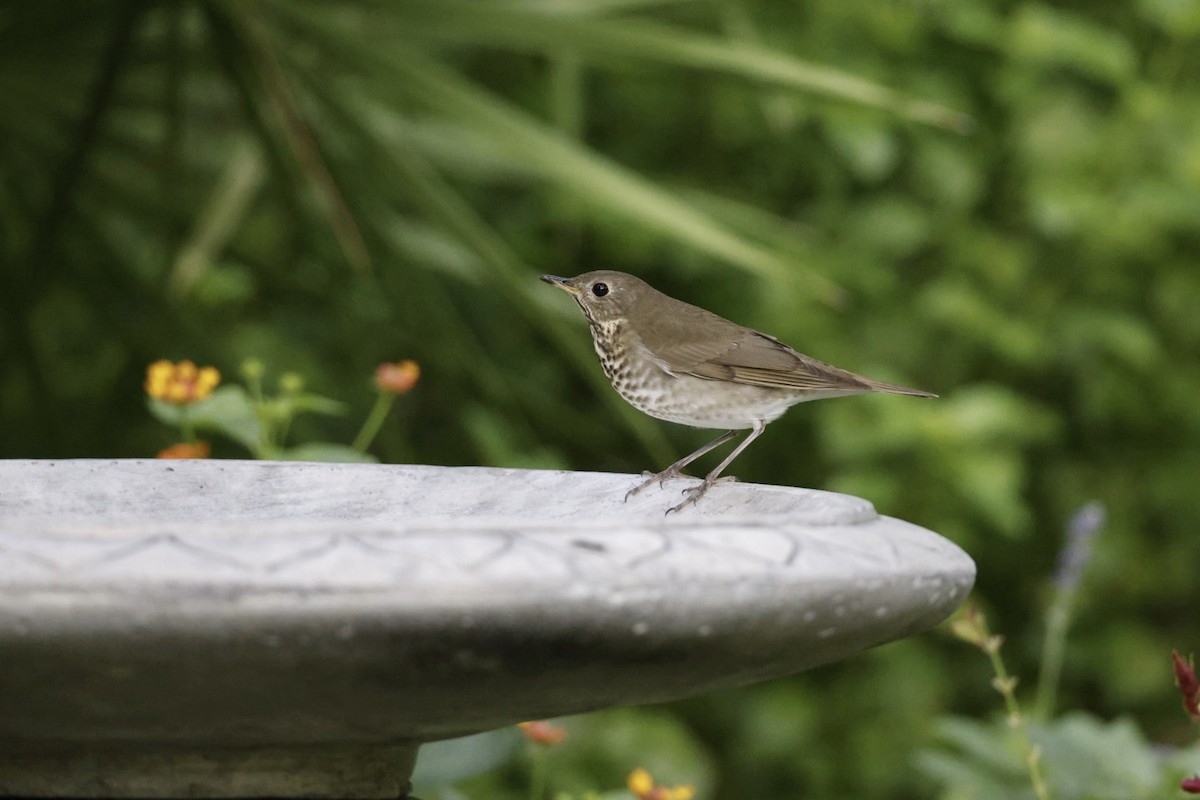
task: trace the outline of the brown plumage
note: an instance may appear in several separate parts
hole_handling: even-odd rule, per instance
[[[681,474],[682,467],[733,437],[738,430],[751,429],[751,434],[697,486],[685,490],[689,497],[670,510],[677,510],[699,499],[716,482],[725,467],[791,405],[809,400],[874,392],[933,397],[931,393],[867,378],[806,356],[769,335],[739,325],[703,309],[662,294],[635,276],[603,269],[568,279],[544,274],[541,279],[571,293],[586,316],[601,363],[615,389],[632,405],[655,417],[696,427],[729,429],[727,433],[632,489],[629,495]]]

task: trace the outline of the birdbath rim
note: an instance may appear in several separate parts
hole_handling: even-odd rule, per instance
[[[658,702],[786,675],[930,628],[958,606],[974,581],[974,563],[960,548],[930,531],[876,513],[868,502],[829,492],[743,484],[719,485],[697,505],[666,517],[656,491],[622,502],[636,476],[491,468],[120,459],[60,461],[0,461],[0,656],[8,666],[0,675],[0,745],[32,747],[67,741],[91,746],[301,748],[430,741],[540,718],[624,704]]]

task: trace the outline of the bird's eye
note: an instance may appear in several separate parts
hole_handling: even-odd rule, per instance
[[[597,297],[605,297],[609,292],[609,288],[607,284],[603,283],[597,283],[592,286],[592,293]]]

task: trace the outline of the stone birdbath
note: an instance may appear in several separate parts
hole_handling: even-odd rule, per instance
[[[533,470],[229,461],[75,460],[0,462],[0,796],[403,798],[419,744],[543,718],[626,704],[661,702],[791,674],[929,629],[961,604],[974,580],[974,563],[958,547],[928,530],[878,514],[865,500],[827,492],[748,484],[719,485],[695,506],[664,517],[684,481],[622,501],[635,476]]]

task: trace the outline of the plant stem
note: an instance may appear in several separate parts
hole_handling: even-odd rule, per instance
[[[253,452],[254,458],[262,460],[267,460],[273,457],[276,451],[273,441],[273,422],[270,410],[264,396],[262,378],[262,365],[256,360],[248,363],[243,368],[243,372],[259,426],[258,440]]]
[[[395,400],[396,395],[380,392],[372,409],[359,432],[350,447],[359,452],[365,452],[379,431]]]
[[[1057,688],[1060,680],[1068,630],[1074,600],[1091,557],[1093,539],[1103,527],[1106,517],[1104,504],[1093,501],[1082,506],[1071,517],[1066,527],[1065,543],[1060,553],[1054,580],[1055,593],[1047,615],[1046,629],[1043,646],[1042,661],[1034,707],[1034,716],[1039,719],[1048,719],[1054,710]]]
[[[536,745],[530,745],[531,764],[530,781],[530,794],[531,800],[544,800],[545,796],[547,776],[546,771],[546,760]]]
[[[1056,701],[1057,688],[1061,675],[1066,639],[1070,618],[1071,595],[1066,592],[1058,592],[1053,603],[1047,614],[1047,625],[1043,645],[1042,661],[1034,703],[1034,718],[1041,720],[1048,719],[1053,712]]]
[[[179,423],[181,435],[184,441],[191,443],[195,442],[196,438],[194,426],[192,422],[188,407],[184,404],[180,409]]]
[[[982,648],[988,656],[992,664],[995,675],[992,685],[1003,696],[1010,725],[1018,734],[1026,753],[1025,761],[1035,796],[1040,800],[1050,800],[1051,795],[1042,775],[1040,767],[1041,749],[1032,743],[1015,692],[1017,680],[1008,674],[999,651],[1002,637],[994,636],[987,639]]]

